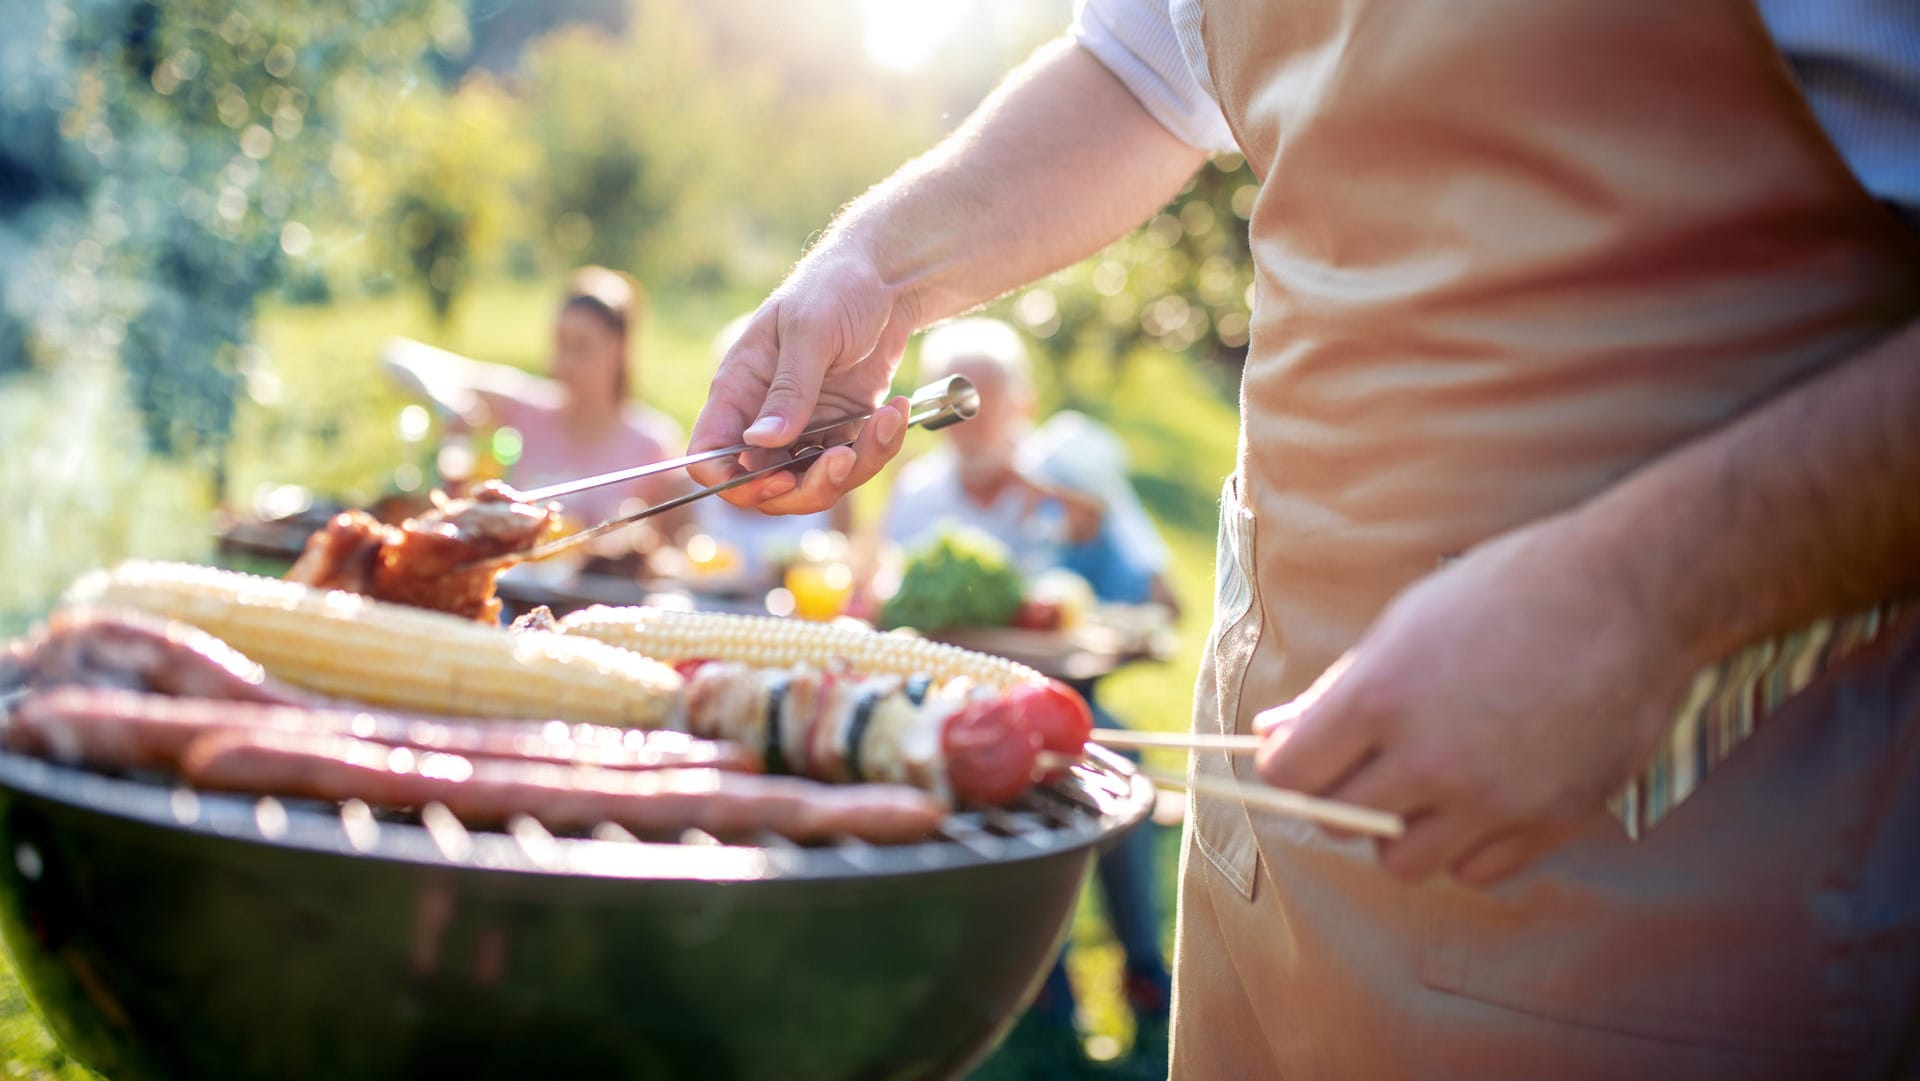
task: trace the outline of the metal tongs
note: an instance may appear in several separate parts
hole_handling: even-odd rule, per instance
[[[720,484],[692,491],[539,545],[531,549],[463,564],[462,570],[501,567],[544,559],[646,518],[741,485],[771,473],[803,466],[835,447],[851,445],[859,430],[834,438],[835,430],[869,421],[875,411],[870,411],[813,424],[799,434],[786,460],[745,472]],[[936,431],[973,418],[979,411],[979,392],[967,378],[956,375],[920,387],[909,398],[908,425]],[[636,480],[759,449],[744,443],[555,484],[520,493],[524,502],[537,503],[593,488]]]

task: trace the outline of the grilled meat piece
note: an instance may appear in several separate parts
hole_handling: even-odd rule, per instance
[[[385,525],[363,511],[344,511],[308,540],[306,549],[285,577],[318,588],[341,589],[399,603],[448,612],[484,622],[498,622],[501,605],[494,592],[500,567],[468,568],[467,564],[527,551],[549,536],[558,524],[557,506],[529,504],[504,483],[488,482],[463,499],[448,499],[436,493],[436,509],[397,526]]]
[[[383,523],[365,511],[349,510],[336,515],[309,537],[301,555],[285,575],[286,579],[322,589],[335,589],[364,594],[372,592],[375,569],[385,546],[398,540],[399,527]]]
[[[187,625],[136,612],[75,609],[56,613],[43,628],[8,644],[0,668],[0,699],[17,692],[69,686],[119,689],[168,695],[275,704],[310,704],[320,699],[270,679],[261,667],[214,636]]]
[[[433,718],[347,709],[323,709],[201,698],[179,698],[115,689],[60,687],[27,695],[0,736],[8,749],[106,770],[176,769],[181,755],[194,740],[216,733],[274,731],[348,736],[419,752],[452,752],[480,759],[507,759],[630,770],[696,767],[736,771],[755,771],[757,759],[736,744],[700,739],[670,730],[650,732],[556,722]]]

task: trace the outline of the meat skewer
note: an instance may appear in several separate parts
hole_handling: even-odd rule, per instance
[[[766,767],[831,781],[874,779],[917,784],[959,803],[1006,805],[1032,788],[1041,750],[1079,755],[1092,726],[1090,711],[1076,693],[1012,661],[919,638],[770,618],[595,606],[566,616],[558,625],[567,635],[586,636],[675,663],[689,680],[684,709],[690,731],[729,738],[759,752]]]
[[[756,668],[733,662],[682,662],[687,677],[686,716],[691,732],[731,740],[759,753],[765,769],[837,783],[875,781],[910,784],[961,804],[1005,805],[1021,797],[1036,780],[1041,752],[1071,748],[1077,755],[1091,729],[1091,714],[1076,694],[1057,684],[1021,683],[1006,691],[963,677],[935,686],[928,677],[855,676],[798,664],[789,668]]]
[[[58,612],[37,632],[8,644],[0,657],[0,695],[64,686],[102,687],[241,702],[291,705],[318,702],[318,697],[271,679],[259,665],[217,637],[184,624],[133,611],[95,611],[82,608]]]

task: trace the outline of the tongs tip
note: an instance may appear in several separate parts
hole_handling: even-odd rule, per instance
[[[526,552],[509,554],[462,565],[461,571],[490,566],[504,567],[545,558],[646,517],[740,485],[768,473],[805,464],[834,447],[851,444],[847,442],[793,444],[789,460],[742,473],[728,481],[674,497],[629,515],[612,519],[540,545]],[[964,376],[951,375],[918,388],[909,398],[908,426],[919,426],[933,432],[977,417],[981,401],[977,387]],[[691,454],[665,462],[550,486],[523,495],[527,500],[546,499],[606,483],[613,483],[746,451],[753,448],[744,445]],[[871,419],[871,412],[811,425],[800,436],[823,435],[839,427]]]
[[[974,418],[979,413],[980,397],[976,386],[964,376],[952,375],[923,388],[910,399],[910,419],[915,407],[923,403],[931,407],[937,403],[938,411],[926,417],[922,426],[929,431],[939,430]]]

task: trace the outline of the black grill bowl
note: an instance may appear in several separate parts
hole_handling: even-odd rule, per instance
[[[0,929],[35,1004],[67,1050],[111,1079],[498,1077],[877,1079],[955,1077],[986,1052],[1028,997],[1064,936],[1081,882],[1098,848],[1138,825],[1152,804],[1151,786],[1107,755],[1008,814],[952,816],[940,841],[890,848],[644,844],[627,839],[553,839],[529,823],[511,833],[471,833],[429,812],[428,825],[375,821],[361,809],[205,795],[0,754]]]

